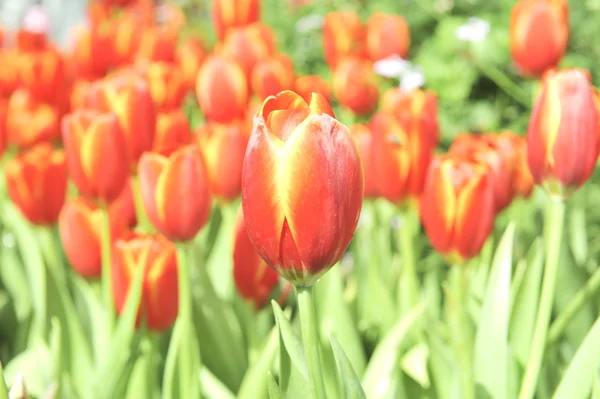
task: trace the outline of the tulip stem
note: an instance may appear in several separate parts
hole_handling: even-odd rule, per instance
[[[544,352],[554,296],[560,251],[564,221],[565,203],[561,200],[551,199],[548,205],[545,224],[548,234],[545,235],[545,241],[546,261],[541,294],[534,331],[530,355],[525,372],[519,396],[520,399],[530,399],[534,397],[543,358]]]
[[[528,94],[524,91],[503,72],[494,66],[485,62],[475,60],[475,64],[484,75],[498,86],[502,90],[516,101],[527,108],[531,108],[531,102]]]
[[[318,326],[315,309],[314,295],[312,287],[304,287],[296,286],[301,325],[302,336],[304,349],[307,359],[309,371],[311,389],[314,399],[327,399],[321,365],[320,348]]]
[[[115,305],[114,305],[112,285],[112,268],[111,249],[112,243],[109,212],[107,203],[101,206],[102,221],[101,238],[101,280],[103,299],[105,304],[108,317],[109,331],[112,331],[114,320]]]
[[[419,293],[419,284],[416,269],[414,247],[414,242],[415,230],[417,219],[415,209],[410,207],[403,215],[399,233],[401,255],[402,257],[402,267],[400,271],[400,277],[398,285],[398,295],[400,315],[406,314],[417,304]]]
[[[130,179],[130,183],[132,192],[137,223],[141,231],[148,232],[153,230],[152,224],[150,222],[144,209],[139,179],[137,175],[132,175]]]

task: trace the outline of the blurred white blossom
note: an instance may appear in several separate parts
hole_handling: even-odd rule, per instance
[[[400,88],[405,91],[410,91],[422,87],[426,82],[425,75],[421,66],[415,66],[410,69],[402,74],[400,84]]]
[[[48,33],[50,26],[50,22],[48,14],[44,10],[42,6],[38,5],[32,5],[27,11],[23,20],[23,28],[27,31],[38,33]]]
[[[310,14],[298,20],[295,26],[297,31],[301,33],[306,33],[311,31],[320,29],[323,25],[324,21],[324,16],[319,14]]]
[[[411,66],[410,62],[405,60],[397,55],[393,55],[384,59],[377,61],[373,64],[373,69],[378,75],[383,76],[389,78],[398,78]]]
[[[458,39],[462,41],[471,42],[482,42],[486,38],[490,31],[490,24],[488,21],[475,17],[470,17],[466,23],[460,26],[456,29],[455,34]]]

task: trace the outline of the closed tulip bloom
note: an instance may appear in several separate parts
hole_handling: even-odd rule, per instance
[[[175,62],[175,52],[179,33],[178,30],[170,29],[168,27],[154,26],[143,30],[136,56],[138,60],[167,62],[171,63]]]
[[[98,79],[103,77],[113,65],[115,61],[114,48],[114,31],[111,27],[110,23],[106,22],[101,26],[95,26],[78,28],[74,33],[75,40],[72,60],[77,74],[80,78],[93,79]]]
[[[512,8],[510,23],[510,45],[512,58],[520,72],[527,76],[538,76],[548,69],[555,67],[563,56],[567,48],[569,36],[569,14],[567,0],[521,0]]]
[[[227,33],[225,40],[219,50],[223,54],[237,60],[244,71],[246,78],[250,81],[253,69],[258,62],[274,54],[276,49],[274,35],[271,29],[267,26],[261,23],[255,23],[244,27],[232,29]]]
[[[275,95],[281,91],[293,89],[294,84],[294,71],[292,62],[285,54],[277,54],[264,60],[258,62],[253,71],[251,77],[251,86],[253,91],[261,100],[271,95]]]
[[[348,58],[338,63],[333,75],[333,86],[334,92],[340,104],[348,108],[354,113],[358,115],[363,115],[368,114],[376,108],[379,97],[377,78],[369,61],[353,58]]]
[[[21,212],[31,223],[39,225],[53,225],[58,220],[58,216],[65,199],[67,184],[67,171],[65,163],[65,153],[61,150],[52,148],[51,144],[43,143],[21,152],[7,163],[4,169],[8,194],[11,200]]]
[[[191,131],[187,117],[181,110],[177,110],[164,113],[159,113],[157,117],[157,122],[156,133],[152,149],[152,152],[158,153],[167,157],[177,150],[191,143],[192,140]]]
[[[294,91],[298,94],[309,104],[313,92],[321,95],[329,102],[331,102],[331,89],[329,83],[318,75],[306,75],[304,76],[300,76],[296,78],[294,86]]]
[[[66,155],[69,174],[80,192],[87,197],[108,203],[117,198],[124,188],[129,176],[129,172],[126,142],[115,115],[91,110],[78,110],[64,117],[62,121],[62,134]]]
[[[205,61],[198,74],[196,85],[196,94],[198,102],[207,120],[222,123],[227,123],[244,116],[249,99],[248,84],[243,71],[237,62],[228,58],[216,55],[211,57]]]
[[[356,147],[348,133],[348,129],[334,118],[331,108],[322,96],[314,94],[309,105],[295,92],[285,91],[274,97],[267,98],[255,119],[254,127],[246,152],[242,173],[242,204],[249,236],[260,256],[283,277],[297,285],[310,286],[341,258],[354,234],[360,212],[364,192],[362,167]]]
[[[531,195],[534,185],[533,179],[527,163],[527,138],[519,136],[511,132],[508,132],[503,134],[512,142],[514,154],[514,165],[512,183],[513,196],[520,196],[527,198]]]
[[[206,170],[201,154],[196,145],[189,145],[174,152],[168,157],[154,153],[145,153],[140,160],[138,170],[143,203],[149,219],[159,232],[174,241],[186,241],[192,239],[208,221],[211,209],[211,198]]]
[[[161,62],[155,62],[138,67],[148,81],[151,96],[155,104],[157,110],[162,112],[180,109],[188,92],[188,88],[184,79],[182,72],[176,64]]]
[[[7,113],[6,126],[8,142],[19,147],[28,147],[43,142],[48,142],[56,140],[60,137],[59,122],[59,111],[52,105],[35,100],[27,90],[23,89],[19,89],[11,96],[7,106]]]
[[[600,129],[599,112],[595,105],[594,93],[586,75],[579,70],[562,70],[548,76],[534,107],[530,120],[527,138],[527,156],[529,168],[536,183],[543,186],[552,197],[567,198],[590,177],[595,167],[599,152],[599,133]]]
[[[325,17],[323,28],[323,49],[325,59],[330,68],[334,69],[340,60],[349,57],[363,58],[367,56],[366,45],[366,29],[359,17],[356,13],[347,11],[340,11],[338,12],[330,12]]]
[[[136,273],[139,268],[144,268],[143,276],[142,295],[137,315],[137,326],[144,320],[149,330],[161,331],[168,329],[174,324],[178,313],[178,272],[176,248],[174,244],[161,235],[147,235],[131,232],[125,234],[115,242],[112,267],[113,293],[117,312],[120,316],[124,309],[125,303],[133,284]]]
[[[218,37],[221,41],[225,38],[226,34],[230,28],[242,27],[258,21],[260,16],[260,0],[213,0],[212,21]]]
[[[380,195],[376,185],[377,183],[377,179],[374,173],[375,172],[373,154],[373,135],[369,126],[362,124],[357,124],[350,126],[349,131],[356,144],[362,162],[364,179],[364,197],[371,199],[377,198]]]
[[[367,38],[366,40],[369,57],[373,62],[396,55],[406,59],[410,45],[410,33],[408,25],[405,19],[401,15],[388,14],[380,12],[376,12],[370,16],[367,25]]]
[[[20,53],[17,58],[19,82],[20,86],[28,90],[37,100],[52,102],[57,93],[65,83],[65,68],[63,59],[60,53],[55,48],[49,48],[42,51]]]
[[[425,231],[433,247],[451,262],[460,263],[477,255],[481,250],[493,228],[495,213],[494,196],[492,183],[490,179],[487,166],[458,156],[447,155],[433,159],[428,172],[423,193],[420,199],[420,213]]]
[[[201,66],[206,56],[206,51],[204,46],[201,41],[195,38],[189,38],[181,43],[176,50],[176,62],[179,67],[184,80],[188,89],[189,90],[193,90],[195,86],[197,76]]]
[[[119,65],[126,65],[131,63],[137,53],[140,44],[140,40],[143,30],[143,25],[141,25],[136,17],[129,12],[122,12],[120,17],[111,22],[115,31],[114,47],[115,55],[115,62]]]
[[[245,130],[243,122],[237,121],[227,124],[208,123],[200,126],[195,132],[195,139],[204,157],[209,180],[211,193],[216,197],[225,201],[230,201],[240,196],[241,190],[242,167],[250,132]]]

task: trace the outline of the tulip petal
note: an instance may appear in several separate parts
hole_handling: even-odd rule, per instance
[[[153,153],[144,153],[141,157],[138,166],[138,171],[142,198],[144,207],[149,219],[155,226],[161,222],[158,213],[155,198],[156,187],[159,177],[167,162],[167,158],[159,154]]]

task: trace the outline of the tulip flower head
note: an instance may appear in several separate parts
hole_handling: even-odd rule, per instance
[[[379,98],[379,92],[377,78],[374,72],[372,65],[369,61],[356,58],[347,58],[338,63],[333,73],[333,86],[334,92],[339,102],[357,115],[366,115],[373,111],[377,105]]]
[[[335,119],[330,106],[321,95],[314,93],[309,104],[293,91],[285,91],[266,99],[255,119],[254,126],[247,148],[242,171],[242,202],[248,234],[254,246],[263,259],[284,278],[297,285],[310,286],[341,258],[352,238],[357,225],[364,193],[362,165],[356,147],[348,132],[347,128]]]
[[[321,95],[325,98],[327,102],[331,102],[332,95],[331,94],[331,89],[329,83],[321,77],[317,75],[306,75],[304,76],[300,76],[296,78],[294,86],[294,91],[302,97],[305,101],[305,102],[309,103],[313,93],[317,93]]]
[[[218,38],[222,40],[225,38],[227,32],[232,28],[245,26],[258,21],[260,16],[260,0],[213,0],[212,19]]]
[[[157,114],[157,124],[152,151],[163,155],[168,156],[177,150],[191,143],[192,138],[191,131],[188,120],[183,111],[179,110],[162,113]]]
[[[381,60],[393,55],[399,56],[403,58],[407,57],[410,44],[410,33],[408,25],[405,19],[399,15],[386,14],[381,12],[376,12],[370,16],[367,26],[367,33],[366,40],[367,50],[370,58],[373,62]]]
[[[8,142],[19,147],[28,147],[43,142],[48,142],[56,140],[60,137],[59,121],[60,115],[57,108],[47,103],[38,101],[25,89],[17,89],[11,96],[7,105],[7,113],[6,126]]]
[[[294,74],[293,65],[289,57],[283,54],[278,54],[266,59],[258,62],[253,71],[251,77],[251,86],[253,91],[261,100],[271,95],[275,95],[281,91],[292,89],[294,84]]]
[[[326,15],[323,27],[323,49],[325,59],[330,68],[335,69],[339,61],[345,58],[350,57],[362,58],[367,55],[366,44],[366,29],[359,17],[356,13],[345,11],[339,12],[331,12]]]
[[[265,59],[274,54],[276,49],[275,42],[274,33],[268,26],[261,23],[255,23],[241,28],[236,28],[229,31],[219,50],[225,55],[236,60],[244,71],[247,80],[251,80],[252,73],[255,67],[258,62]]]
[[[195,38],[190,38],[180,44],[176,50],[176,61],[182,74],[187,87],[190,91],[194,89],[198,72],[206,56],[206,51],[201,41]]]

